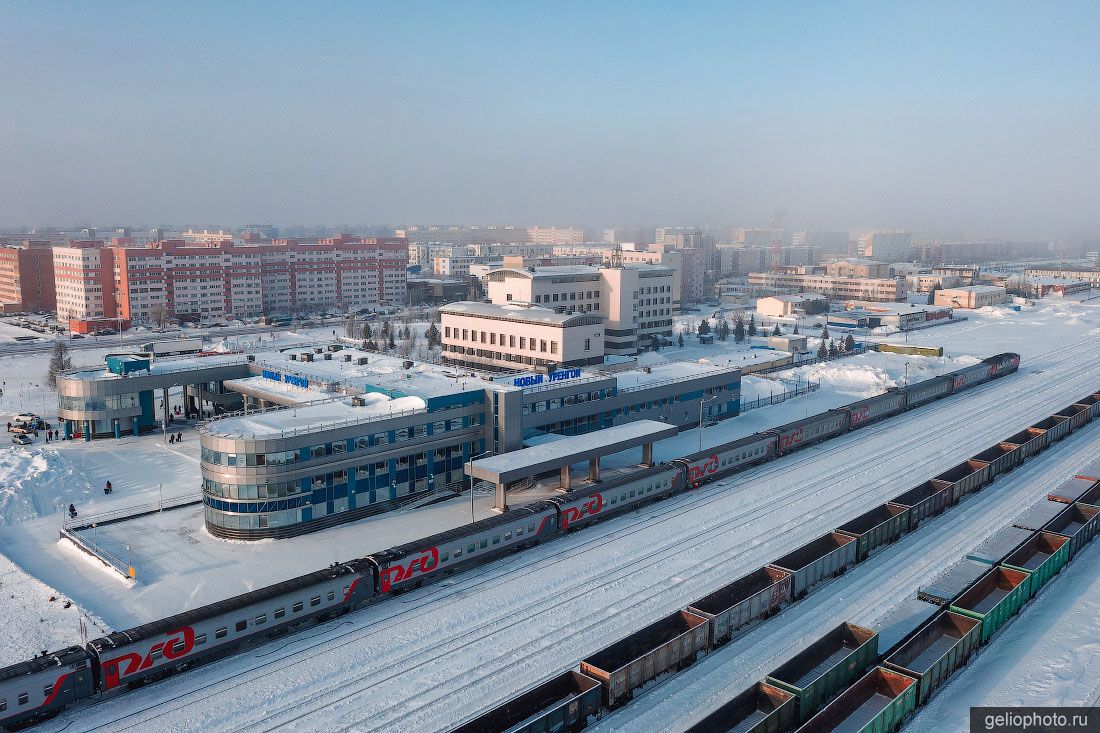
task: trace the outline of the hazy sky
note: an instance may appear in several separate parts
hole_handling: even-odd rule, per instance
[[[698,223],[766,224],[773,209],[786,208],[790,226],[819,228],[886,226],[933,232],[1078,234],[1100,232],[1100,3],[841,2],[722,4],[577,2],[296,3],[6,2],[0,3],[0,223],[10,225],[76,222],[371,223],[436,222],[605,225]]]

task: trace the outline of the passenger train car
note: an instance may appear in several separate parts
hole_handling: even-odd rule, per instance
[[[413,542],[124,631],[91,641],[85,648],[73,647],[0,669],[0,726],[18,726],[54,715],[69,703],[98,694],[108,694],[134,687],[290,631],[304,624],[318,622],[537,544],[646,504],[693,488],[937,399],[1016,371],[1021,360],[1018,354],[1004,353],[963,369],[746,437],[680,459],[636,470],[559,496]]]

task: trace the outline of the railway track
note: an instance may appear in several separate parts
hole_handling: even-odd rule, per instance
[[[659,729],[669,731],[685,729],[785,662],[840,622],[848,621],[874,628],[884,613],[903,598],[910,596],[1037,501],[1079,469],[1084,461],[1096,459],[1095,442],[1100,435],[1100,424],[1089,424],[1046,452],[997,479],[993,483],[940,516],[922,522],[918,529],[883,549],[839,578],[831,580],[820,594],[816,592],[722,648],[716,650],[680,676],[666,679],[660,696],[644,697],[604,718],[585,731],[600,732]],[[692,714],[682,715],[685,700],[692,700]]]
[[[449,602],[511,580],[520,581],[530,571],[544,571],[555,565],[569,565],[632,535],[659,529],[661,524],[689,510],[719,507],[729,499],[730,489],[780,478],[820,458],[822,453],[850,441],[869,443],[927,419],[928,414],[958,411],[958,405],[982,399],[991,390],[1014,392],[1019,381],[1028,379],[1038,370],[1052,371],[1089,355],[1071,348],[1028,359],[1021,374],[980,387],[976,393],[953,397],[781,460],[720,481],[701,490],[653,505],[624,527],[622,519],[505,561],[499,561],[480,571],[461,576],[449,587],[441,584],[378,607],[379,612],[393,611],[381,618],[359,623],[354,616],[340,624],[337,631],[293,636],[280,647],[255,658],[263,661],[246,672],[223,673],[223,663],[206,666],[201,679],[209,681],[178,695],[151,695],[151,704],[105,723],[102,727],[141,726],[194,703],[198,694],[231,685],[238,689],[286,670],[293,664],[380,636],[384,637],[403,628],[421,628],[416,622],[430,618]],[[371,683],[328,690],[280,709],[268,709],[268,715],[252,724],[299,721],[319,704],[326,706],[366,694],[406,674],[414,673],[460,649],[471,650],[477,639],[461,642],[462,637],[476,637],[478,632],[500,630],[504,616],[520,617],[513,625],[533,622],[524,613],[550,614],[578,601],[577,595],[555,603],[547,600],[566,589],[540,587],[538,593],[523,593],[528,601],[518,609],[510,605],[504,615],[486,614],[485,619],[459,628],[448,638],[437,640],[428,635],[397,658],[380,659],[377,666],[366,666],[361,672],[372,677]],[[584,596],[649,571],[673,558],[698,550],[713,538],[783,510],[775,510],[776,501],[797,498],[806,500],[829,490],[828,486],[806,495],[799,490],[735,508],[711,520],[701,541],[686,547],[673,539],[643,555],[604,569],[586,584]],[[1021,419],[1020,429],[1042,416],[1033,403],[1053,392],[1065,393],[1065,403],[1084,395],[1086,378],[1080,376],[1070,382],[1048,379],[1043,387],[1023,386],[1031,402],[1018,401],[1010,419]],[[857,461],[817,477],[822,484],[848,476],[857,480],[885,457],[870,453]],[[709,558],[701,570],[682,579],[704,581],[715,588],[728,581],[732,567],[713,568],[720,558]],[[892,488],[888,498],[919,482],[917,473],[928,466],[932,473],[945,467],[946,457],[940,453],[910,468],[915,476]],[[446,697],[454,683],[437,685],[445,689],[415,707],[397,706],[387,714],[404,717],[419,714]],[[635,601],[618,611],[641,609],[649,591],[668,582],[657,573],[658,580],[620,600]],[[1005,420],[973,442],[981,442],[976,451],[1009,434],[1014,424]],[[919,435],[894,444],[894,450],[884,458],[903,458],[923,440]],[[859,495],[828,503],[837,513],[857,498],[870,495],[881,489],[881,481]],[[1005,412],[1000,404],[988,405],[970,411],[969,420],[994,412]],[[359,708],[362,713],[355,726],[385,724],[381,717],[366,717],[367,709]],[[300,646],[323,636],[331,636],[306,654],[299,653]],[[535,638],[545,645],[561,635],[559,628]],[[943,433],[948,437],[972,426],[956,423]],[[502,668],[508,670],[537,657],[533,653]],[[741,552],[746,542],[727,549],[723,556]],[[707,592],[700,584],[685,601]],[[820,517],[821,533],[831,528],[825,516]],[[520,689],[537,680],[525,679],[514,683]],[[478,657],[479,663],[492,665],[492,658]],[[554,557],[558,550],[568,550],[568,557]],[[1065,405],[1052,402],[1052,411]],[[774,551],[764,561],[780,554]],[[413,666],[401,666],[415,659]]]

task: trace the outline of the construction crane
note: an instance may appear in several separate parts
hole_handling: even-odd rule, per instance
[[[779,272],[782,265],[782,222],[783,218],[786,214],[785,210],[780,209],[774,212],[770,223],[771,235],[771,266],[772,272]]]

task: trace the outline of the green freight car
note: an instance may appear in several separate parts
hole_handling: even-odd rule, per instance
[[[953,672],[964,665],[980,643],[981,620],[946,610],[885,661],[886,667],[918,679],[917,705],[923,705],[935,690],[948,679]]]
[[[786,733],[794,728],[796,702],[793,694],[765,682],[759,682],[724,705],[689,729],[687,733],[728,733],[733,730],[739,733]]]
[[[1039,532],[1017,550],[1006,557],[1002,564],[1006,567],[1028,572],[1030,577],[1029,597],[1034,597],[1045,584],[1069,561],[1070,538],[1057,534],[1048,532]]]
[[[842,731],[854,733],[891,733],[898,730],[906,719],[916,708],[916,681],[907,675],[881,667],[877,667],[865,675],[798,730],[797,733],[828,733],[834,731]]]
[[[807,720],[837,694],[874,665],[878,657],[878,637],[875,631],[844,622],[766,677],[766,682],[794,694],[798,702],[798,718],[801,723]]]
[[[982,622],[981,643],[985,644],[1029,599],[1030,580],[1028,572],[1001,567],[995,567],[982,577],[967,591],[960,596],[950,607],[952,611],[978,619]]]

